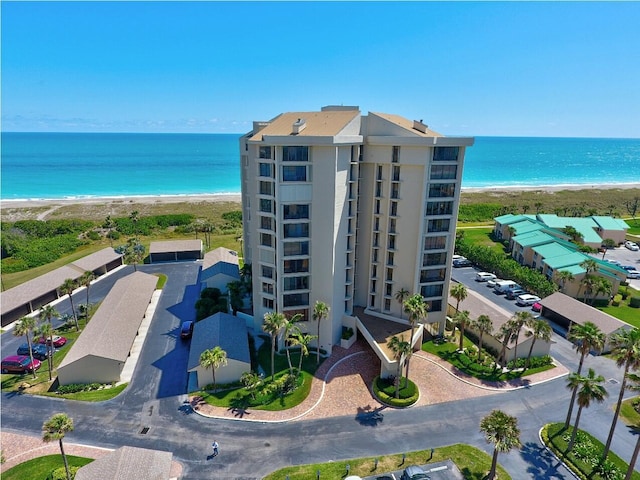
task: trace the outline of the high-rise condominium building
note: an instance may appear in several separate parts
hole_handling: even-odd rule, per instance
[[[253,130],[240,139],[245,263],[252,264],[254,328],[260,329],[264,314],[271,311],[303,315],[302,328],[316,334],[316,323],[312,320],[314,303],[320,300],[330,306],[329,317],[321,322],[320,346],[327,352],[340,341],[344,319],[356,316],[358,312],[392,321],[407,322],[395,293],[401,290],[421,294],[430,305],[426,329],[432,333],[443,333],[465,149],[473,143],[473,138],[445,137],[431,130],[421,121],[410,121],[397,115],[378,113],[361,114],[358,107],[330,106],[314,112],[290,112],[281,114],[269,121],[254,122]]]

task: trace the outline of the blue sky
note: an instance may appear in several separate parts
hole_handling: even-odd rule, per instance
[[[183,132],[241,133],[250,130],[252,120],[267,120],[284,111],[316,110],[328,104],[359,105],[362,111],[395,113],[411,119],[423,119],[430,127],[447,135],[640,137],[640,3],[634,2],[484,2],[372,2],[277,2],[110,2],[1,2],[2,129],[8,131]]]

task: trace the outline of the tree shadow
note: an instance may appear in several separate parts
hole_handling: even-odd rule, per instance
[[[529,465],[526,471],[535,478],[554,479],[573,479],[573,476],[567,476],[557,471],[562,465],[561,461],[554,455],[544,447],[534,442],[526,442],[521,448],[520,453],[523,458]]]
[[[185,400],[182,404],[178,409],[183,415],[189,415],[194,413],[194,409],[189,400]]]
[[[251,415],[248,410],[249,404],[249,400],[246,396],[236,395],[230,402],[230,406],[228,409],[235,417],[239,418],[243,418],[247,415]]]
[[[368,426],[375,427],[382,423],[384,419],[384,415],[382,412],[386,407],[386,406],[374,408],[369,405],[363,407],[358,407],[358,412],[355,417],[355,420],[360,424],[364,426]]]

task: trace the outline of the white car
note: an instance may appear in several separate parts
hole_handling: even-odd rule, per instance
[[[530,294],[522,294],[517,297],[516,303],[521,306],[530,306],[540,301],[540,297]]]
[[[631,271],[627,271],[627,278],[630,279],[640,279],[640,271],[632,270]]]
[[[479,282],[485,282],[490,280],[494,280],[497,278],[494,274],[487,272],[478,272],[477,274],[476,272],[475,280]]]
[[[500,282],[504,280],[497,278],[486,281],[488,282],[487,283],[487,287],[494,288],[497,282]]]
[[[625,247],[630,250],[635,251],[639,251],[640,249],[640,248],[637,244],[637,243],[630,241],[626,241],[624,244]]]

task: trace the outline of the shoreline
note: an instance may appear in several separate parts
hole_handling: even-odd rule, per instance
[[[241,203],[241,193],[228,193],[192,194],[128,195],[109,196],[53,198],[9,199],[0,199],[0,207],[5,208],[28,208],[84,204],[89,205],[119,203],[155,204],[170,203],[193,202],[228,202]],[[521,191],[539,191],[547,193],[552,193],[567,190],[573,191],[586,190],[633,189],[640,189],[640,182],[638,183],[603,184],[569,184],[547,185],[520,185],[477,187],[462,187],[461,193],[505,193]]]

